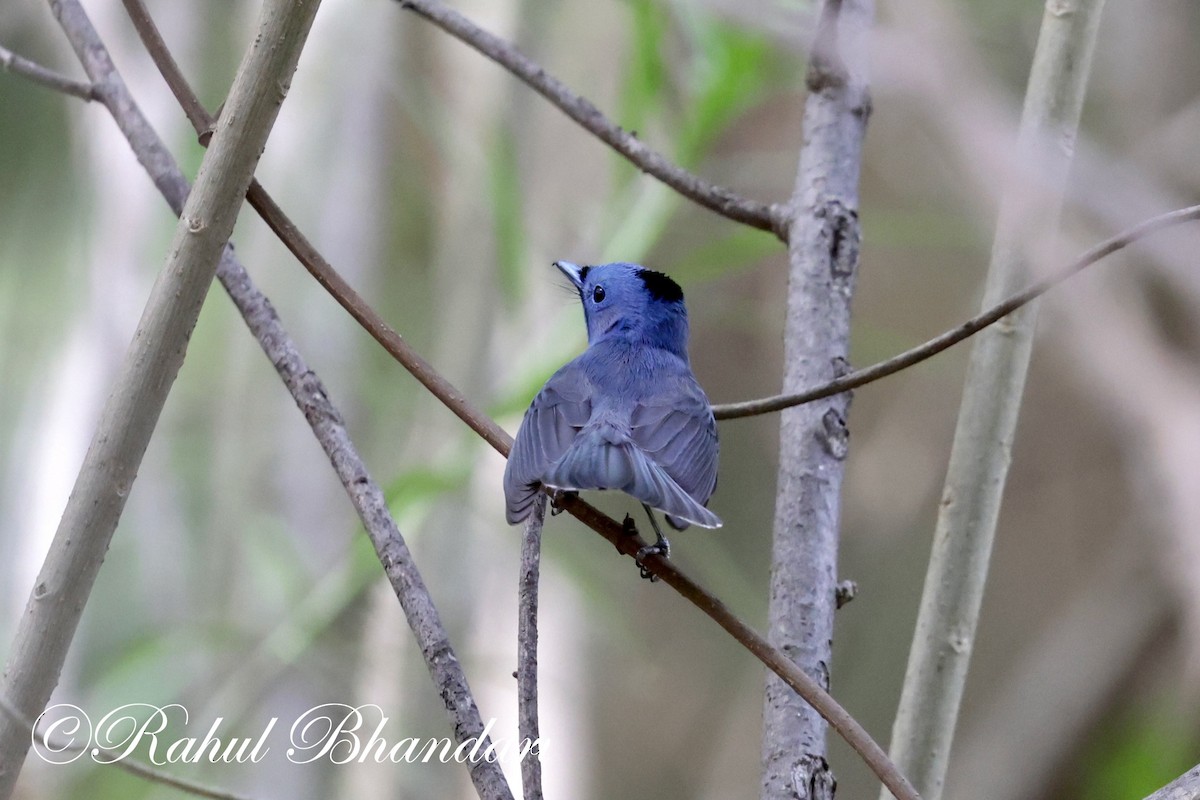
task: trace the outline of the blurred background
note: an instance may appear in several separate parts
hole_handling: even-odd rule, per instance
[[[325,3],[258,173],[267,188],[339,270],[440,370],[512,432],[537,386],[584,345],[582,313],[550,261],[636,260],[675,276],[688,294],[694,370],[716,404],[775,393],[780,386],[786,257],[779,242],[692,206],[631,167],[493,64],[389,1]],[[1138,799],[1200,760],[1200,231],[1164,233],[1057,289],[1043,310],[946,797]],[[387,712],[389,738],[448,736],[449,727],[395,600],[350,507],[303,418],[219,287],[213,288],[74,643],[56,698],[98,715],[123,703],[185,704],[197,737],[219,716],[234,735],[256,735],[275,716],[281,728],[319,702],[376,703]],[[59,96],[5,73],[0,80],[0,655],[6,650],[175,223],[102,107]],[[977,311],[999,193],[1014,168],[1010,154],[1042,4],[1009,0],[880,0],[872,66],[873,103],[862,182],[863,258],[855,303],[853,363],[861,367],[925,340]],[[541,710],[547,796],[567,798],[738,798],[758,795],[762,667],[670,589],[639,580],[632,564],[571,519],[557,516],[547,524],[542,591]],[[645,141],[711,180],[763,201],[788,198],[797,159],[812,5],[761,0],[627,0],[611,3],[473,0],[455,5],[530,54]],[[436,403],[337,307],[246,208],[234,237],[240,256],[329,390],[375,477],[383,484],[497,738],[515,740],[515,612],[519,530],[504,525],[500,458]],[[965,347],[855,393],[844,505],[840,577],[857,580],[860,595],[837,615],[832,692],[886,747],[904,670],[963,380]],[[1106,6],[1064,218],[1061,260],[1150,215],[1197,202],[1200,192],[1200,6],[1192,0],[1155,0]],[[678,534],[672,556],[760,631],[765,625],[778,418],[772,416],[721,424],[722,480],[712,504],[726,528]],[[281,738],[262,764],[176,768],[177,774],[258,797],[473,797],[464,769],[453,765],[290,765]],[[149,9],[209,108],[219,105],[254,30],[259,4],[237,0],[191,4],[152,0]],[[191,176],[202,152],[115,0],[88,0],[86,5],[137,99]],[[168,797],[174,792],[105,767],[50,766],[30,755],[18,792],[22,798]],[[83,74],[45,3],[20,0],[0,5],[0,45],[74,76]],[[858,758],[830,737],[841,798],[875,797],[877,784]]]

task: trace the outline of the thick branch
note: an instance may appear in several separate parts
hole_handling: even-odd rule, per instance
[[[606,143],[642,171],[656,178],[688,199],[734,221],[774,233],[785,242],[787,234],[787,213],[784,207],[759,203],[741,197],[729,190],[709,183],[675,164],[608,119],[594,104],[573,92],[564,84],[508,42],[480,28],[461,14],[437,0],[399,0],[402,7],[413,11],[505,68],[548,100],[581,126]]]
[[[732,419],[770,413],[842,393],[891,375],[922,362],[967,339],[1041,296],[1087,267],[1152,234],[1183,223],[1200,220],[1200,204],[1176,210],[1150,218],[1096,245],[1057,272],[998,303],[976,316],[924,343],[886,360],[796,394],[783,394],[756,400],[713,406],[716,419]]]
[[[1175,780],[1145,798],[1145,800],[1200,800],[1200,766],[1197,766]]]
[[[930,800],[941,796],[973,645],[1036,323],[1037,303],[1030,303],[974,340],[923,592],[892,739],[892,753]],[[982,304],[989,307],[1030,279],[1032,254],[1043,250],[1057,228],[1104,0],[1047,0],[1029,79],[1018,140],[1020,166],[1027,176],[1038,175],[1035,190],[1031,181],[1004,192]]]
[[[517,671],[519,722],[519,744],[522,748],[529,747],[528,753],[521,761],[523,792],[525,800],[543,800],[540,754],[540,737],[538,715],[538,594],[540,574],[541,540],[545,514],[546,496],[535,499],[533,510],[525,524],[521,560],[519,590]]]
[[[785,392],[836,377],[844,371],[850,341],[850,307],[859,260],[858,181],[870,101],[867,87],[864,45],[873,20],[873,0],[825,0],[807,70],[808,95],[804,106],[803,141],[792,202],[783,384]],[[838,596],[837,568],[841,486],[848,446],[849,395],[842,394],[820,403],[789,410],[780,417],[780,457],[775,507],[768,619],[770,640],[821,686],[829,687],[834,615]],[[789,800],[795,797],[832,798],[834,780],[826,761],[826,723],[773,676],[766,677],[762,749],[763,770],[760,795],[763,800]]]
[[[276,117],[319,4],[318,0],[268,0],[261,11],[259,32],[243,60],[229,96],[229,113],[217,132],[183,211],[167,256],[105,407],[54,539],[18,627],[0,689],[23,715],[37,717],[56,685],[68,649],[161,410],[182,362],[187,344],[256,165]],[[6,717],[0,719],[0,798],[10,797],[30,743],[21,725]],[[65,29],[73,25],[83,10],[69,0],[50,3]]]

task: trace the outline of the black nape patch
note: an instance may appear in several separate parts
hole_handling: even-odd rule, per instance
[[[652,298],[664,302],[683,302],[683,293],[679,285],[666,275],[662,273],[646,269],[641,269],[637,273]]]
[[[579,274],[579,280],[581,284],[585,282],[591,267],[585,265],[580,267]]]

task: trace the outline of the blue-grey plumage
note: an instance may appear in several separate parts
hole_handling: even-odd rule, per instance
[[[709,402],[692,373],[687,353],[688,321],[681,289],[669,277],[634,264],[616,263],[591,267],[555,262],[580,293],[587,325],[588,348],[553,375],[534,399],[516,435],[504,476],[508,522],[514,525],[527,517],[542,486],[563,490],[615,489],[667,514],[668,523],[679,530],[691,523],[710,528],[721,527],[721,520],[706,508],[717,482],[718,444],[716,426]]]

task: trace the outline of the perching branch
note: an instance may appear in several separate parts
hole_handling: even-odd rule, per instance
[[[769,205],[746,199],[725,188],[711,184],[675,164],[608,119],[593,103],[575,93],[510,43],[480,28],[461,14],[437,0],[399,0],[401,6],[414,12],[505,68],[548,100],[581,126],[606,143],[642,171],[656,178],[686,198],[727,218],[774,234],[785,242],[787,235],[787,209],[775,204]]]
[[[547,498],[543,495],[535,499],[533,509],[524,526],[519,586],[517,672],[519,723],[518,740],[521,747],[529,747],[528,754],[521,760],[521,769],[524,800],[543,800],[540,754],[540,737],[538,715],[538,593],[540,573],[541,541]]]
[[[92,84],[69,78],[22,57],[0,46],[0,65],[6,70],[22,76],[42,86],[88,101],[97,99],[96,90]]]
[[[1036,324],[1037,303],[1029,303],[974,340],[934,535],[934,540],[891,743],[891,753],[930,800],[941,796],[972,650]],[[1030,279],[1032,255],[1043,249],[1057,228],[1104,0],[1047,0],[1028,83],[1018,139],[1019,168],[1039,178],[1036,191],[1019,185],[1004,193],[984,294],[986,308]]]
[[[824,0],[807,68],[802,143],[791,205],[788,240],[789,268],[784,339],[783,389],[788,391],[840,376],[849,353],[851,304],[859,261],[859,177],[870,102],[866,73],[866,40],[874,19],[873,0]],[[844,394],[789,411],[780,416],[780,447],[773,530],[768,615],[770,643],[785,652],[810,679],[825,688],[829,687],[834,619],[838,595],[837,562],[840,533],[840,496],[849,441],[847,422],[850,397]],[[790,800],[797,797],[832,800],[835,781],[826,761],[826,722],[774,676],[768,674],[764,693],[761,800]]]
[[[19,624],[0,687],[1,691],[25,717],[35,718],[44,707],[58,681],[65,657],[168,393],[183,361],[186,347],[255,168],[281,104],[320,1],[316,0],[268,0],[261,10],[258,34],[243,59],[229,96],[229,111],[203,160],[194,190],[188,197],[167,256],[105,407],[55,536]],[[10,797],[31,742],[20,724],[3,716],[0,729],[0,800]],[[68,0],[52,0],[51,7],[66,30],[78,21],[83,9]],[[96,85],[101,97],[112,88]]]
[[[309,422],[355,507],[414,632],[427,667],[444,702],[458,743],[480,735],[485,728],[464,674],[417,567],[389,511],[383,492],[370,476],[324,386],[302,358],[268,300],[256,288],[230,248],[226,249],[216,274]],[[106,88],[100,97],[175,214],[180,214],[189,191],[187,181],[156,132],[151,128],[112,63],[106,48],[76,0],[61,0],[63,28],[92,80]],[[499,765],[482,760],[469,767],[480,798],[503,800],[512,796]]]
[[[755,400],[713,406],[717,420],[739,418],[770,413],[845,392],[886,377],[922,362],[967,339],[1041,296],[1089,266],[1138,241],[1160,231],[1184,223],[1200,220],[1200,204],[1165,213],[1148,219],[1094,246],[1068,265],[972,318],[926,342],[888,359],[800,393],[779,395]]]

